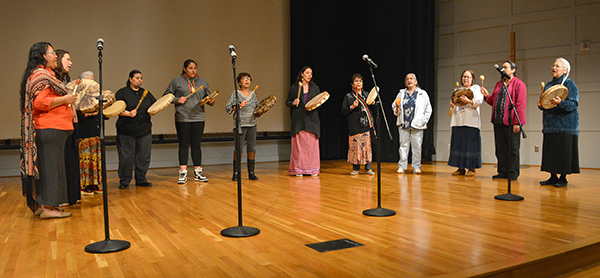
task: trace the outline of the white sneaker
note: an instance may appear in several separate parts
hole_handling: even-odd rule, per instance
[[[194,179],[195,181],[208,182],[208,178],[203,175],[202,170],[204,168],[200,167],[194,169]]]
[[[350,175],[358,175],[359,173],[359,171],[355,171],[355,170],[351,172]]]
[[[423,172],[419,169],[414,169],[413,172],[415,174],[420,174]]]
[[[186,170],[179,170],[179,177],[177,181],[178,184],[183,184],[187,182],[187,177],[188,171]]]
[[[402,174],[406,173],[405,172],[405,170],[401,168],[398,168],[397,173]]]

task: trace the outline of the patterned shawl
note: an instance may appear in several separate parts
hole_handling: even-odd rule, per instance
[[[45,67],[41,66],[34,70],[26,85],[26,91],[24,105],[24,111],[22,112],[21,133],[20,149],[21,153],[20,167],[22,177],[31,176],[38,180],[39,175],[36,163],[37,157],[36,135],[35,126],[33,119],[33,102],[39,93],[50,86],[54,93],[61,95],[66,95],[67,92],[63,84],[55,77],[53,72],[45,69]]]

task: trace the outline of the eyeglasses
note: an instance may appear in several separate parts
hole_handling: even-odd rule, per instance
[[[560,68],[564,68],[564,67],[556,65],[553,65],[551,68],[551,69],[558,68],[556,69]]]
[[[247,80],[251,81],[252,79],[248,77],[244,77],[246,78],[242,78],[242,80]]]
[[[57,54],[53,51],[46,51],[46,53],[50,53],[55,55]]]

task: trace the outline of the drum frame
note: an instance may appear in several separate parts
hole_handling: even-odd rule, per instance
[[[308,111],[312,111],[318,108],[322,105],[329,99],[330,95],[327,91],[324,91],[319,94],[306,103],[305,108]],[[316,99],[319,98],[321,99]],[[313,102],[314,100],[314,104]]]

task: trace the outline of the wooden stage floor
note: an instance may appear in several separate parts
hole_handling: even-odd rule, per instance
[[[323,162],[320,177],[296,177],[287,175],[287,162],[257,163],[258,181],[249,181],[243,164],[243,225],[260,228],[260,235],[243,238],[229,238],[219,235],[224,228],[238,226],[237,183],[231,181],[231,165],[206,166],[204,174],[211,180],[207,183],[188,181],[185,188],[177,187],[177,168],[151,169],[147,175],[154,187],[119,190],[116,171],[108,172],[111,239],[129,240],[131,247],[124,251],[107,254],[89,254],[84,251],[84,246],[104,239],[102,195],[84,196],[81,204],[65,208],[74,214],[71,218],[41,220],[29,211],[21,194],[20,177],[0,178],[0,277],[436,277],[457,277],[499,275],[521,277],[519,268],[545,258],[557,258],[537,266],[536,275],[522,274],[531,277],[554,276],[561,272],[555,267],[572,259],[555,257],[600,243],[600,170],[583,169],[581,174],[569,176],[569,187],[540,186],[537,182],[549,176],[537,167],[523,168],[520,179],[512,183],[512,192],[526,198],[517,202],[495,200],[493,196],[507,192],[507,180],[491,180],[496,167],[485,164],[476,177],[452,176],[454,169],[442,163],[423,164],[423,175],[398,175],[396,163],[381,163],[382,207],[396,211],[396,215],[388,217],[369,217],[362,214],[363,210],[377,207],[377,176],[349,176],[351,165],[341,160]],[[365,245],[359,247],[320,253],[304,245],[346,238]],[[496,274],[512,268],[510,274]]]

